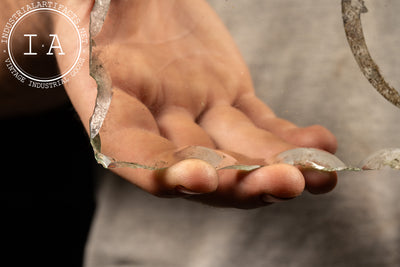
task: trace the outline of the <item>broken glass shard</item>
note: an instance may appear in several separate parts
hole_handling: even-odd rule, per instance
[[[400,148],[394,148],[384,149],[374,153],[365,159],[357,166],[351,166],[344,163],[334,155],[324,151],[312,148],[296,148],[296,149],[285,151],[276,156],[274,163],[283,163],[305,168],[310,168],[318,170],[331,172],[332,171],[345,171],[380,170],[384,168],[391,168],[396,170],[400,170]]]
[[[378,151],[374,153],[368,157],[360,163],[360,167],[364,170],[377,170],[385,168],[390,168],[398,170],[400,170],[400,149],[398,148],[390,148],[392,149],[387,149]]]
[[[350,169],[356,169],[347,166],[340,160],[332,154],[325,151],[320,150],[312,148],[298,148],[290,150],[280,153],[276,158],[275,163],[283,163],[292,165],[297,166],[303,168],[312,168],[317,170],[326,171],[338,171]]]
[[[238,160],[222,152],[199,146],[190,146],[183,148],[175,153],[173,161],[169,162],[157,162],[151,166],[143,164],[119,160],[104,154],[102,150],[100,134],[103,125],[108,113],[113,97],[113,82],[106,68],[101,59],[101,51],[97,51],[94,37],[100,33],[110,5],[110,0],[96,0],[91,13],[90,33],[91,37],[90,62],[90,74],[95,80],[97,84],[97,95],[95,107],[90,120],[90,137],[95,156],[98,162],[106,168],[118,168],[122,167],[139,168],[154,170],[165,168],[180,160],[193,158],[203,160],[209,163],[217,169],[236,169],[246,171],[251,171],[266,165],[263,160],[255,159],[254,160],[242,158]],[[348,171],[377,170],[387,167],[400,170],[400,149],[388,149],[379,151],[366,158],[359,166],[349,166],[332,154],[325,151],[312,148],[298,148],[280,153],[270,164],[284,163],[303,168],[310,168],[321,171]],[[363,73],[379,92],[387,99],[400,108],[400,94],[386,83],[380,74],[378,68],[371,58],[365,43],[360,22],[360,14],[367,11],[363,0],[342,0],[342,12],[346,33],[350,46]]]
[[[386,99],[396,106],[400,108],[400,93],[397,91],[387,83],[381,74],[379,68],[372,58],[367,47],[362,27],[361,18],[361,13],[367,13],[368,9],[365,5],[364,0],[342,0],[342,15],[346,36],[352,52],[363,74],[378,92]]]

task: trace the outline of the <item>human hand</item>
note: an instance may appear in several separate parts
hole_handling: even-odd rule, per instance
[[[119,168],[113,171],[154,195],[169,197],[182,196],[213,205],[247,208],[262,206],[280,199],[289,199],[300,195],[306,187],[311,193],[324,193],[333,189],[337,179],[336,174],[299,169],[285,164],[268,165],[271,159],[280,152],[297,147],[314,147],[334,152],[336,148],[336,138],[322,126],[299,128],[287,121],[277,118],[269,108],[255,96],[250,74],[227,30],[204,0],[150,1],[137,1],[112,1],[103,29],[95,39],[97,52],[113,80],[113,97],[110,109],[101,131],[103,153],[120,160],[150,165],[160,161],[171,162],[179,149],[193,145],[211,148],[234,162],[240,158],[249,161],[265,162],[266,166],[250,172],[225,169],[216,171],[213,166],[203,160],[187,159],[176,162],[167,169],[156,171],[141,169]],[[88,74],[88,65],[77,77],[66,85],[67,92],[82,120],[88,122],[92,112],[96,95],[96,85]],[[89,12],[82,12],[83,17]]]

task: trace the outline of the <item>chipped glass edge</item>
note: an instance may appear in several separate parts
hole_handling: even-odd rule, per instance
[[[372,154],[355,166],[348,165],[332,154],[328,152],[313,148],[297,148],[283,152],[276,156],[274,163],[281,163],[288,164],[302,168],[309,168],[327,172],[340,171],[352,171],[375,170],[379,170],[387,168],[398,170],[400,170],[400,148],[389,148],[380,150]]]
[[[101,145],[100,130],[106,117],[112,98],[112,81],[107,71],[99,58],[96,54],[92,53],[92,49],[95,44],[93,38],[100,32],[108,11],[111,0],[96,0],[91,13],[90,20],[90,37],[91,41],[90,50],[90,74],[96,82],[97,86],[97,96],[94,110],[89,122],[90,126],[90,142],[94,152],[95,160],[105,168],[120,168],[124,167],[133,168],[138,168],[150,170],[161,170],[169,167],[164,164],[152,166],[143,165],[138,163],[120,161],[106,155],[101,152]],[[268,165],[277,164],[287,164],[302,168],[328,172],[349,171],[378,170],[386,168],[400,170],[400,148],[391,148],[378,151],[374,153],[365,159],[357,166],[350,166],[342,162],[339,158],[328,152],[313,148],[297,148],[291,150],[285,151],[277,155]],[[224,161],[224,157],[220,155],[211,149],[198,146],[190,146],[177,152],[176,155],[180,160],[192,158],[203,160],[209,163],[219,170],[226,169],[234,169],[244,171],[252,171],[267,165],[249,165],[238,162],[232,165],[230,160]],[[349,18],[348,14],[354,14],[351,18],[359,21],[360,14],[367,11],[363,1],[353,0],[342,0],[342,5],[343,19],[345,24],[346,34],[348,36],[348,29],[354,26],[348,26]],[[349,40],[353,53],[355,53],[351,41],[354,40]],[[359,35],[361,25],[359,23],[357,30]],[[395,105],[399,106],[396,102]]]
[[[361,20],[361,14],[369,12],[365,4],[365,0],[342,0],[342,16],[346,37],[355,59],[361,71],[373,87],[388,101],[400,109],[400,93],[394,88],[389,85],[382,75],[377,65],[372,58],[369,52],[364,35]]]

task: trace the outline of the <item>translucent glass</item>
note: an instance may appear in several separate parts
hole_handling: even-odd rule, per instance
[[[96,80],[98,87],[98,92],[95,109],[90,122],[90,137],[96,158],[105,168],[116,168],[121,167],[142,168],[154,170],[168,167],[177,160],[189,158],[195,158],[207,161],[218,169],[231,168],[250,171],[263,166],[265,164],[250,164],[246,162],[237,162],[233,165],[231,161],[225,161],[223,156],[212,150],[204,147],[192,146],[183,149],[175,153],[175,159],[170,162],[156,162],[151,165],[146,165],[140,162],[127,162],[120,159],[115,159],[102,153],[100,133],[112,100],[112,88],[113,82],[104,66],[100,55],[102,51],[97,51],[93,40],[90,66],[91,76]],[[400,169],[400,149],[393,148],[380,150],[373,152],[358,164],[352,165],[344,162],[337,157],[363,159],[365,155],[345,151],[345,146],[337,156],[321,150],[310,148],[299,148],[286,151],[276,156],[269,164],[283,163],[306,168],[310,168],[322,171],[350,171],[373,170],[386,168]],[[362,72],[375,89],[395,106],[400,107],[400,94],[388,84],[382,76],[376,63],[372,59],[367,47],[361,22],[362,16],[368,10],[363,0],[342,0],[342,15],[346,36],[356,60]],[[295,90],[291,92],[284,91],[280,94],[273,95],[257,87],[257,92],[266,98],[272,99],[270,104],[277,114],[301,124],[309,123],[307,120],[303,121],[301,117],[309,111],[290,103],[306,103],[311,98],[321,99],[326,104],[325,108],[334,110],[330,112],[322,112],[320,117],[310,123],[326,124],[329,118],[339,120],[335,115],[334,109],[341,107],[329,105],[329,101],[333,97],[341,98],[344,102],[353,97],[351,91],[347,94],[324,92],[320,91],[300,96],[299,101],[290,100],[297,96]],[[91,16],[91,37],[93,38],[100,32],[110,4],[110,0],[96,0]],[[351,130],[357,127],[364,127],[365,120],[358,118],[354,118],[353,123],[348,125],[349,129],[340,129],[349,132],[349,139],[343,138],[345,144],[353,142],[357,143],[356,136],[351,139]],[[232,9],[232,13],[236,14],[242,10],[239,6],[247,4],[239,2],[235,3],[221,0],[222,10]],[[288,106],[274,107],[273,100],[286,98]],[[359,109],[364,108],[368,110],[372,107],[363,107],[362,96],[356,94],[355,102]],[[240,39],[246,34],[237,37],[246,59],[246,51],[255,47],[254,43],[244,48]],[[365,116],[371,116],[370,124],[375,124],[374,116],[365,111]],[[271,80],[267,80],[270,86],[279,87],[279,83],[275,83]],[[284,55],[277,56],[277,61],[285,61]],[[338,75],[342,75],[347,70],[338,69]],[[342,60],[346,61],[351,56],[349,52]],[[373,140],[378,141],[385,137],[381,136]],[[357,151],[367,151],[370,150],[361,148]],[[300,69],[305,66],[292,66]],[[340,128],[339,123],[336,123],[336,129]],[[256,66],[250,64],[250,70]],[[398,110],[391,110],[388,112],[398,112]],[[314,51],[319,54],[325,51]],[[309,40],[310,44],[316,40]],[[329,36],[329,28],[326,32]],[[318,75],[316,72],[310,75]],[[238,6],[233,10],[234,5]],[[264,3],[267,7],[269,3]],[[279,62],[275,65],[279,67]],[[341,16],[338,12],[337,17]]]

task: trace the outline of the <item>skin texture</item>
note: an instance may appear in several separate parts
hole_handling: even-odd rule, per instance
[[[297,147],[313,147],[323,149],[333,153],[336,149],[336,139],[329,131],[320,126],[300,128],[289,122],[279,118],[260,100],[256,97],[249,71],[227,30],[217,16],[204,0],[168,0],[128,1],[114,0],[111,4],[103,29],[95,39],[96,44],[93,51],[103,62],[113,81],[114,94],[110,109],[100,134],[102,139],[102,152],[120,160],[151,165],[158,161],[172,161],[174,152],[188,145],[205,146],[226,154],[233,162],[239,157],[261,159],[267,163],[275,155],[283,151]],[[313,171],[301,171],[295,167],[282,164],[268,166],[249,172],[234,170],[217,170],[208,163],[193,158],[177,162],[164,171],[122,168],[112,170],[149,193],[164,197],[183,197],[216,206],[254,208],[284,199],[290,199],[300,195],[305,188],[314,193],[326,193],[334,188],[337,178],[335,173],[324,173]],[[89,76],[88,61],[79,74],[66,85],[66,90],[86,129],[93,110],[97,91],[95,81]],[[65,1],[65,5],[75,10],[81,20],[81,25],[88,25],[92,2]],[[62,57],[58,59],[60,70],[64,68]]]

